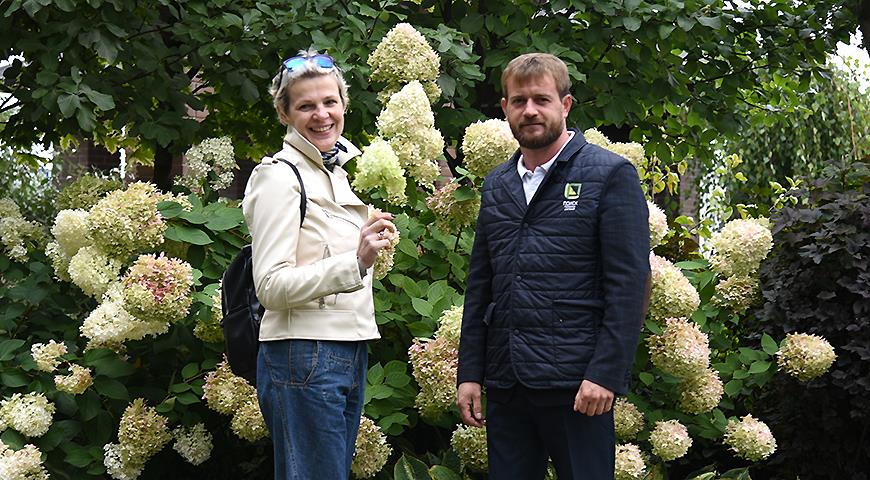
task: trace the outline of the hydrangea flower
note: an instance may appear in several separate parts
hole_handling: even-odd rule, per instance
[[[128,405],[121,417],[118,434],[120,449],[120,460],[122,465],[128,465],[141,469],[148,460],[165,446],[172,438],[167,425],[167,419],[157,413],[156,409],[147,405],[144,399],[136,398]]]
[[[777,352],[777,361],[779,368],[802,381],[808,381],[820,376],[829,370],[837,356],[832,345],[825,339],[818,335],[802,334],[788,334]]]
[[[647,469],[646,461],[643,454],[638,446],[631,443],[617,445],[615,451],[615,480],[640,480],[645,477]]]
[[[386,231],[386,237],[391,242],[388,246],[379,250],[373,267],[373,274],[375,278],[379,280],[384,278],[392,269],[394,264],[394,257],[396,248],[400,241],[400,233],[397,229],[395,232]],[[370,209],[370,218],[377,212],[381,212],[377,209]]]
[[[211,409],[219,413],[233,415],[243,410],[244,404],[252,402],[256,405],[257,400],[255,388],[243,378],[233,374],[227,361],[225,360],[217,365],[216,370],[207,374],[203,388],[203,398]],[[246,420],[254,420],[258,418],[251,412],[246,410],[245,415],[252,417]],[[257,405],[257,413],[262,416]],[[239,420],[245,420],[245,416]]]
[[[435,216],[436,224],[442,232],[456,234],[463,228],[472,226],[476,220],[480,207],[480,197],[476,192],[471,199],[460,201],[456,199],[455,193],[460,187],[459,183],[451,182],[437,190],[427,198],[427,205]]]
[[[208,431],[203,423],[198,423],[190,427],[178,427],[171,432],[175,440],[172,448],[177,452],[189,463],[193,465],[199,465],[209,459],[213,448],[213,435]]]
[[[163,235],[167,226],[157,209],[157,204],[165,199],[151,183],[135,182],[125,190],[112,191],[94,205],[87,218],[89,232],[95,244],[108,254],[117,258],[125,258],[134,253],[155,248],[164,241]]]
[[[650,234],[650,247],[651,249],[659,245],[665,237],[669,230],[666,216],[662,209],[654,203],[650,201],[647,201],[649,216],[648,218]]]
[[[185,154],[185,171],[184,175],[176,177],[176,183],[186,187],[191,191],[198,194],[203,193],[205,184],[215,191],[228,187],[232,183],[234,175],[233,170],[239,168],[235,160],[233,146],[229,137],[225,136],[217,138],[209,138],[190,148]],[[208,178],[210,173],[214,175],[213,179]]]
[[[193,286],[192,268],[187,262],[167,257],[161,253],[161,255],[141,255],[130,268],[123,280],[124,288],[123,294],[124,308],[131,314],[142,321],[167,322],[174,322],[185,317],[192,303],[191,290]]]
[[[668,260],[650,252],[650,260],[652,283],[652,287],[649,310],[649,317],[655,321],[660,321],[669,317],[690,317],[700,304],[699,294],[682,272]]]
[[[93,378],[90,369],[76,364],[70,364],[70,372],[67,376],[57,375],[54,378],[55,385],[58,391],[69,393],[73,395],[78,395],[84,393],[93,383]]]
[[[583,135],[587,142],[599,146],[619,155],[626,159],[638,169],[642,168],[646,164],[644,147],[636,142],[622,143],[612,142],[597,129],[592,128],[586,130]]]
[[[56,278],[62,281],[70,282],[70,280],[68,269],[71,258],[67,255],[61,246],[55,241],[51,241],[46,246],[45,252],[51,261],[53,269],[54,269]]]
[[[710,353],[708,337],[698,327],[695,323],[681,318],[667,318],[661,335],[651,335],[647,338],[651,359],[654,365],[663,371],[680,378],[691,378],[701,374],[709,367],[709,359]]]
[[[720,280],[716,286],[716,296],[713,297],[714,304],[731,308],[736,314],[742,314],[760,298],[758,278],[753,275],[734,275]]]
[[[688,451],[693,442],[686,427],[677,420],[657,421],[649,439],[652,446],[652,452],[664,461],[671,461],[684,456]]]
[[[590,128],[583,132],[584,137],[588,143],[593,144],[605,148],[609,147],[611,143],[609,139],[603,134],[598,130],[594,128]]]
[[[465,130],[461,148],[467,170],[478,177],[484,177],[496,166],[507,161],[520,146],[512,133],[509,125],[505,120],[491,119],[482,122],[480,121],[470,124]]]
[[[415,339],[409,349],[409,358],[413,369],[412,373],[420,388],[415,404],[423,417],[435,418],[449,409],[455,400],[455,389],[457,375],[458,355],[458,349],[446,337],[433,340],[423,339]]]
[[[122,182],[117,179],[111,179],[88,174],[80,177],[71,183],[62,188],[58,194],[56,199],[57,205],[60,210],[73,209],[88,210],[92,207],[103,197],[108,193],[123,188]]]
[[[686,413],[695,414],[699,414],[706,413],[714,409],[719,403],[724,392],[724,387],[716,371],[712,369],[708,369],[703,373],[695,377],[689,378],[682,383],[680,390],[679,409]]]
[[[625,440],[629,440],[634,439],[639,432],[645,427],[644,414],[632,403],[623,397],[616,399],[613,407],[614,423],[615,432],[618,439]]]
[[[436,81],[423,81],[421,83],[429,101],[433,105],[439,100],[443,93]],[[381,104],[385,104],[388,102],[392,95],[401,90],[403,84],[394,83],[390,83],[377,94],[377,99]]]
[[[724,437],[724,441],[737,456],[752,461],[758,461],[769,457],[776,449],[776,441],[767,425],[748,414],[742,418],[739,422],[733,419],[729,420]]]
[[[356,439],[355,450],[351,471],[354,477],[359,479],[370,478],[382,470],[387,461],[392,449],[387,443],[385,437],[378,426],[368,417],[362,416],[360,422],[359,431]]]
[[[461,425],[453,432],[450,444],[460,460],[462,467],[484,473],[488,471],[487,434],[485,426],[481,428]]]
[[[354,188],[361,190],[370,190],[382,188],[386,191],[386,201],[394,205],[401,206],[407,202],[405,191],[406,186],[405,171],[401,166],[398,158],[389,143],[379,138],[373,141],[369,146],[365,147],[363,153],[357,161],[357,170],[352,184]]]
[[[393,94],[385,107],[377,118],[377,128],[383,138],[390,139],[396,136],[405,135],[409,136],[418,130],[434,127],[434,115],[432,111],[425,92],[420,82],[413,81],[405,85],[398,93]]]
[[[89,340],[85,350],[96,348],[107,348],[118,351],[122,349],[123,343],[128,340],[139,340],[148,335],[156,336],[168,332],[168,326],[167,322],[149,322],[138,320],[125,310],[121,300],[116,297],[122,295],[120,288],[120,282],[116,282],[104,296],[104,300],[85,320],[80,328],[80,333]],[[113,289],[117,291],[114,298],[111,294]]]
[[[435,339],[442,339],[458,350],[464,309],[461,305],[455,306],[443,311],[438,320],[438,327],[434,334]]]
[[[36,446],[29,444],[16,451],[11,449],[4,443],[0,440],[0,478],[7,480],[49,480],[49,475],[42,463],[41,458],[42,453]]]
[[[215,294],[211,297],[212,303],[210,310],[211,315],[204,319],[198,318],[193,332],[196,337],[205,342],[214,343],[222,343],[224,340],[223,330],[220,323],[223,316],[221,301],[221,292],[219,287]]]
[[[4,246],[5,252],[11,259],[23,263],[28,260],[28,249],[43,238],[43,233],[39,224],[26,220],[21,214],[17,204],[8,198],[1,198],[0,203],[0,236],[0,241]]]
[[[258,403],[255,392],[253,396],[247,398],[233,415],[230,426],[232,431],[238,436],[243,439],[252,442],[268,437],[269,433],[263,416]]]
[[[50,340],[47,344],[40,343],[36,343],[31,346],[31,355],[37,365],[37,369],[44,372],[52,372],[57,368],[60,363],[60,357],[68,352],[65,343],[59,343],[54,340]]]
[[[144,465],[137,465],[124,464],[121,459],[121,450],[119,444],[112,443],[104,445],[104,460],[103,462],[108,474],[113,478],[117,480],[135,480],[141,475]]]
[[[400,23],[388,32],[368,59],[368,65],[372,68],[371,77],[372,82],[399,83],[407,83],[414,80],[427,81],[433,81],[438,77],[440,60],[438,56],[422,35],[408,23]]]
[[[410,134],[403,134],[392,137],[389,141],[392,148],[399,159],[400,163],[411,177],[416,179],[421,185],[427,188],[432,188],[434,182],[440,174],[440,168],[435,160],[441,155],[444,147],[444,141],[439,131],[432,127],[417,130]]]
[[[28,437],[39,437],[45,434],[51,425],[55,408],[54,404],[48,401],[44,394],[31,392],[24,395],[17,393],[13,394],[10,398],[0,401],[0,417],[7,427],[11,428]]]
[[[99,297],[103,295],[111,284],[117,281],[123,263],[118,259],[108,256],[96,246],[89,245],[79,249],[77,253],[71,257],[68,267],[68,271],[71,281],[76,285],[86,294],[93,297]]]
[[[750,276],[756,272],[761,262],[767,255],[772,247],[772,236],[767,219],[736,219],[727,223],[720,232],[714,234],[710,241],[712,252],[710,260],[712,269],[725,276],[741,275]]]
[[[77,253],[79,249],[90,244],[87,222],[88,211],[76,209],[74,210],[61,210],[56,216],[51,232],[59,246],[62,248],[67,257],[71,257]]]

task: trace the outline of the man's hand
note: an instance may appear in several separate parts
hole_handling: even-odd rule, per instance
[[[481,384],[474,382],[463,382],[458,387],[456,404],[459,410],[462,421],[469,426],[481,427],[485,425],[485,420],[482,412],[481,397]]]
[[[611,410],[614,397],[613,392],[599,385],[587,380],[583,380],[575,397],[574,407],[574,411],[590,416],[600,415]]]

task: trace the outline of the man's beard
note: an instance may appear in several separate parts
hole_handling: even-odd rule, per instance
[[[562,133],[561,125],[553,125],[544,123],[544,132],[538,135],[531,135],[523,134],[521,129],[513,124],[509,124],[512,132],[521,147],[529,149],[537,149],[545,147],[556,141]]]

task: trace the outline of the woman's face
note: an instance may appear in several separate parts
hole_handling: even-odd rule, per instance
[[[286,115],[283,119],[287,124],[292,126],[304,137],[320,151],[327,151],[334,147],[343,130],[344,122],[344,108],[336,80],[332,75],[320,75],[315,77],[298,79],[291,86],[289,90],[290,104]]]

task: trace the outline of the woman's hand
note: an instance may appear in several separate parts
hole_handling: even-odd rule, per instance
[[[372,214],[361,230],[357,255],[360,264],[363,268],[368,269],[374,264],[379,250],[390,245],[390,240],[397,230],[395,226],[391,221],[393,217],[391,213],[377,211]]]

